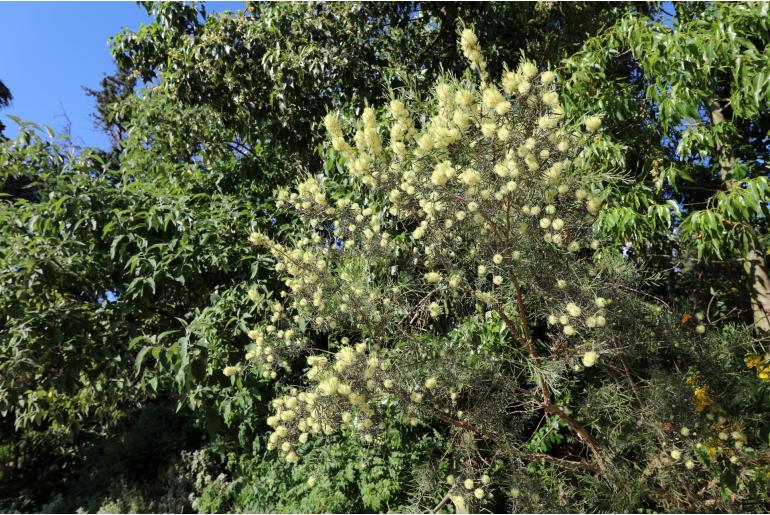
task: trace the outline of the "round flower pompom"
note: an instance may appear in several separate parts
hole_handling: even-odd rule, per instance
[[[309,488],[313,488],[317,484],[317,480],[315,476],[310,476],[307,481],[307,485]]]
[[[262,300],[262,296],[259,291],[255,288],[252,288],[247,291],[247,295],[249,299],[253,302],[257,303],[261,301]]]
[[[426,380],[424,384],[426,389],[430,390],[436,387],[437,385],[437,378],[435,377],[431,377],[427,379]]]
[[[585,367],[591,367],[595,365],[599,357],[598,353],[594,351],[589,351],[584,354],[582,358],[582,362]]]
[[[532,79],[537,75],[538,71],[537,66],[533,63],[528,61],[522,64],[521,71],[527,79]]]
[[[574,303],[568,303],[566,307],[567,311],[571,317],[579,317],[582,311],[581,308]]]
[[[673,450],[672,450],[670,454],[671,458],[677,461],[680,459],[681,459],[681,453],[679,450],[675,449]]]
[[[601,119],[597,116],[590,115],[585,118],[584,122],[586,129],[590,132],[594,132],[600,128],[602,123]]]
[[[694,462],[691,460],[687,460],[684,465],[685,465],[685,468],[689,470],[692,470],[695,466]]]
[[[425,280],[429,283],[436,283],[440,281],[441,277],[439,273],[434,271],[433,271],[426,273],[424,276]]]
[[[257,246],[269,246],[271,242],[270,238],[264,234],[259,232],[252,232],[249,237],[249,241],[253,244]]]
[[[481,498],[482,500],[484,496],[484,492],[483,489],[479,488],[476,488],[474,492],[474,497],[475,497],[480,500]]]
[[[559,102],[559,98],[557,93],[553,91],[542,94],[542,102],[546,105],[552,107],[556,106]]]
[[[698,324],[695,329],[696,333],[699,334],[704,334],[706,329],[704,325],[702,324]]]
[[[464,481],[464,487],[468,490],[472,490],[474,486],[474,482],[473,480],[469,478]]]
[[[467,28],[462,31],[461,36],[461,44],[464,46],[475,46],[478,42],[477,36],[475,34],[470,28]]]
[[[223,374],[227,377],[233,376],[239,373],[241,369],[237,366],[225,366],[223,370]]]

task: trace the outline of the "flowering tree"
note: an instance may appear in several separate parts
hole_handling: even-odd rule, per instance
[[[460,43],[473,71],[462,78],[442,77],[428,101],[408,89],[395,96],[383,112],[367,106],[356,125],[352,140],[336,115],[328,114],[324,121],[342,173],[306,177],[291,191],[279,191],[277,204],[297,216],[298,226],[285,244],[253,232],[251,242],[269,249],[287,288],[265,303],[265,321],[249,332],[252,342],[243,365],[227,367],[228,376],[253,370],[276,379],[283,371],[307,365],[304,385],[289,387],[273,404],[271,444],[288,462],[298,463],[303,445],[311,438],[344,429],[375,445],[387,420],[399,419],[405,426],[441,426],[449,435],[446,494],[435,510],[452,500],[457,511],[476,510],[504,494],[513,505],[541,512],[547,502],[533,492],[522,497],[521,486],[530,482],[532,467],[600,480],[614,489],[628,491],[628,472],[652,463],[649,475],[678,462],[691,471],[696,465],[654,422],[694,416],[684,379],[655,378],[667,388],[637,387],[638,378],[663,347],[681,338],[658,305],[643,303],[634,288],[638,275],[621,259],[598,253],[602,243],[591,227],[601,207],[601,190],[615,178],[602,172],[584,173],[594,156],[582,151],[584,142],[602,123],[597,115],[584,118],[584,129],[565,125],[556,75],[525,61],[493,83],[474,32],[464,29]],[[575,490],[556,472],[554,484]]]

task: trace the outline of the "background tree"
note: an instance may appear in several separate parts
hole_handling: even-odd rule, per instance
[[[455,28],[461,20],[474,23],[484,42],[494,72],[500,72],[503,61],[514,67],[522,50],[543,61],[556,61],[578,46],[588,34],[597,32],[601,25],[620,16],[627,7],[604,4],[445,4],[425,2],[393,3],[305,4],[278,4],[250,3],[244,11],[227,16],[194,16],[185,8],[185,15],[176,13],[174,4],[144,4],[159,20],[135,32],[124,32],[113,38],[113,51],[120,69],[131,70],[146,82],[162,78],[159,88],[180,105],[209,106],[247,149],[270,142],[268,150],[293,174],[298,162],[308,169],[321,167],[315,146],[320,142],[318,122],[328,110],[385,97],[388,89],[403,86],[403,77],[411,77],[420,84],[432,84],[441,68],[461,73],[464,65],[455,40]],[[180,17],[196,21],[182,24],[164,23],[166,17]]]
[[[566,108],[577,117],[587,112],[601,113],[606,129],[597,139],[596,148],[607,165],[625,176],[629,184],[611,192],[598,226],[667,276],[673,294],[687,299],[688,307],[703,310],[709,320],[748,317],[762,332],[770,329],[767,267],[769,190],[767,162],[770,151],[770,97],[768,5],[752,2],[738,6],[682,3],[674,6],[675,12],[652,17],[631,12],[606,31],[588,40],[582,50],[565,61],[565,73],[569,75]]]
[[[110,138],[113,148],[119,151],[121,142],[126,136],[126,114],[119,112],[114,112],[111,108],[135,94],[137,78],[123,70],[119,69],[112,75],[105,75],[100,82],[100,89],[83,88],[87,95],[94,97],[96,104],[96,112],[93,116],[97,127],[104,131]]]

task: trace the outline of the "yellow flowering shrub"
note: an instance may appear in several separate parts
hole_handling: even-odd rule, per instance
[[[267,424],[272,428],[268,446],[290,463],[299,463],[306,442],[341,430],[376,445],[388,420],[395,418],[406,428],[436,425],[449,435],[449,474],[446,498],[458,510],[477,510],[503,491],[514,508],[545,509],[536,490],[520,495],[533,466],[600,478],[608,488],[646,488],[642,481],[624,481],[617,455],[626,452],[640,470],[676,466],[695,469],[692,454],[659,438],[660,426],[648,419],[670,411],[670,404],[645,400],[625,362],[640,359],[634,352],[657,352],[676,324],[634,293],[635,273],[628,263],[600,254],[601,240],[592,227],[611,177],[584,168],[584,142],[602,128],[600,115],[587,116],[581,128],[565,124],[556,74],[525,60],[493,83],[473,32],[465,28],[459,42],[472,70],[462,78],[444,76],[426,98],[408,89],[396,94],[384,108],[366,107],[357,121],[348,124],[330,112],[323,121],[342,172],[303,176],[292,189],[277,192],[277,207],[294,215],[297,225],[285,242],[254,232],[249,240],[271,252],[285,288],[268,301],[263,320],[248,333],[252,343],[240,368],[277,379],[287,370],[303,370],[304,380],[273,400]],[[695,390],[695,405],[684,408],[693,415],[709,406],[707,389]],[[676,393],[689,390],[682,379]]]

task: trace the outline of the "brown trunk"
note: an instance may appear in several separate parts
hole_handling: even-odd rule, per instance
[[[751,283],[751,304],[753,315],[754,326],[757,330],[765,332],[770,332],[770,279],[766,269],[764,255],[753,249],[748,252],[745,262],[745,268],[749,276]]]

